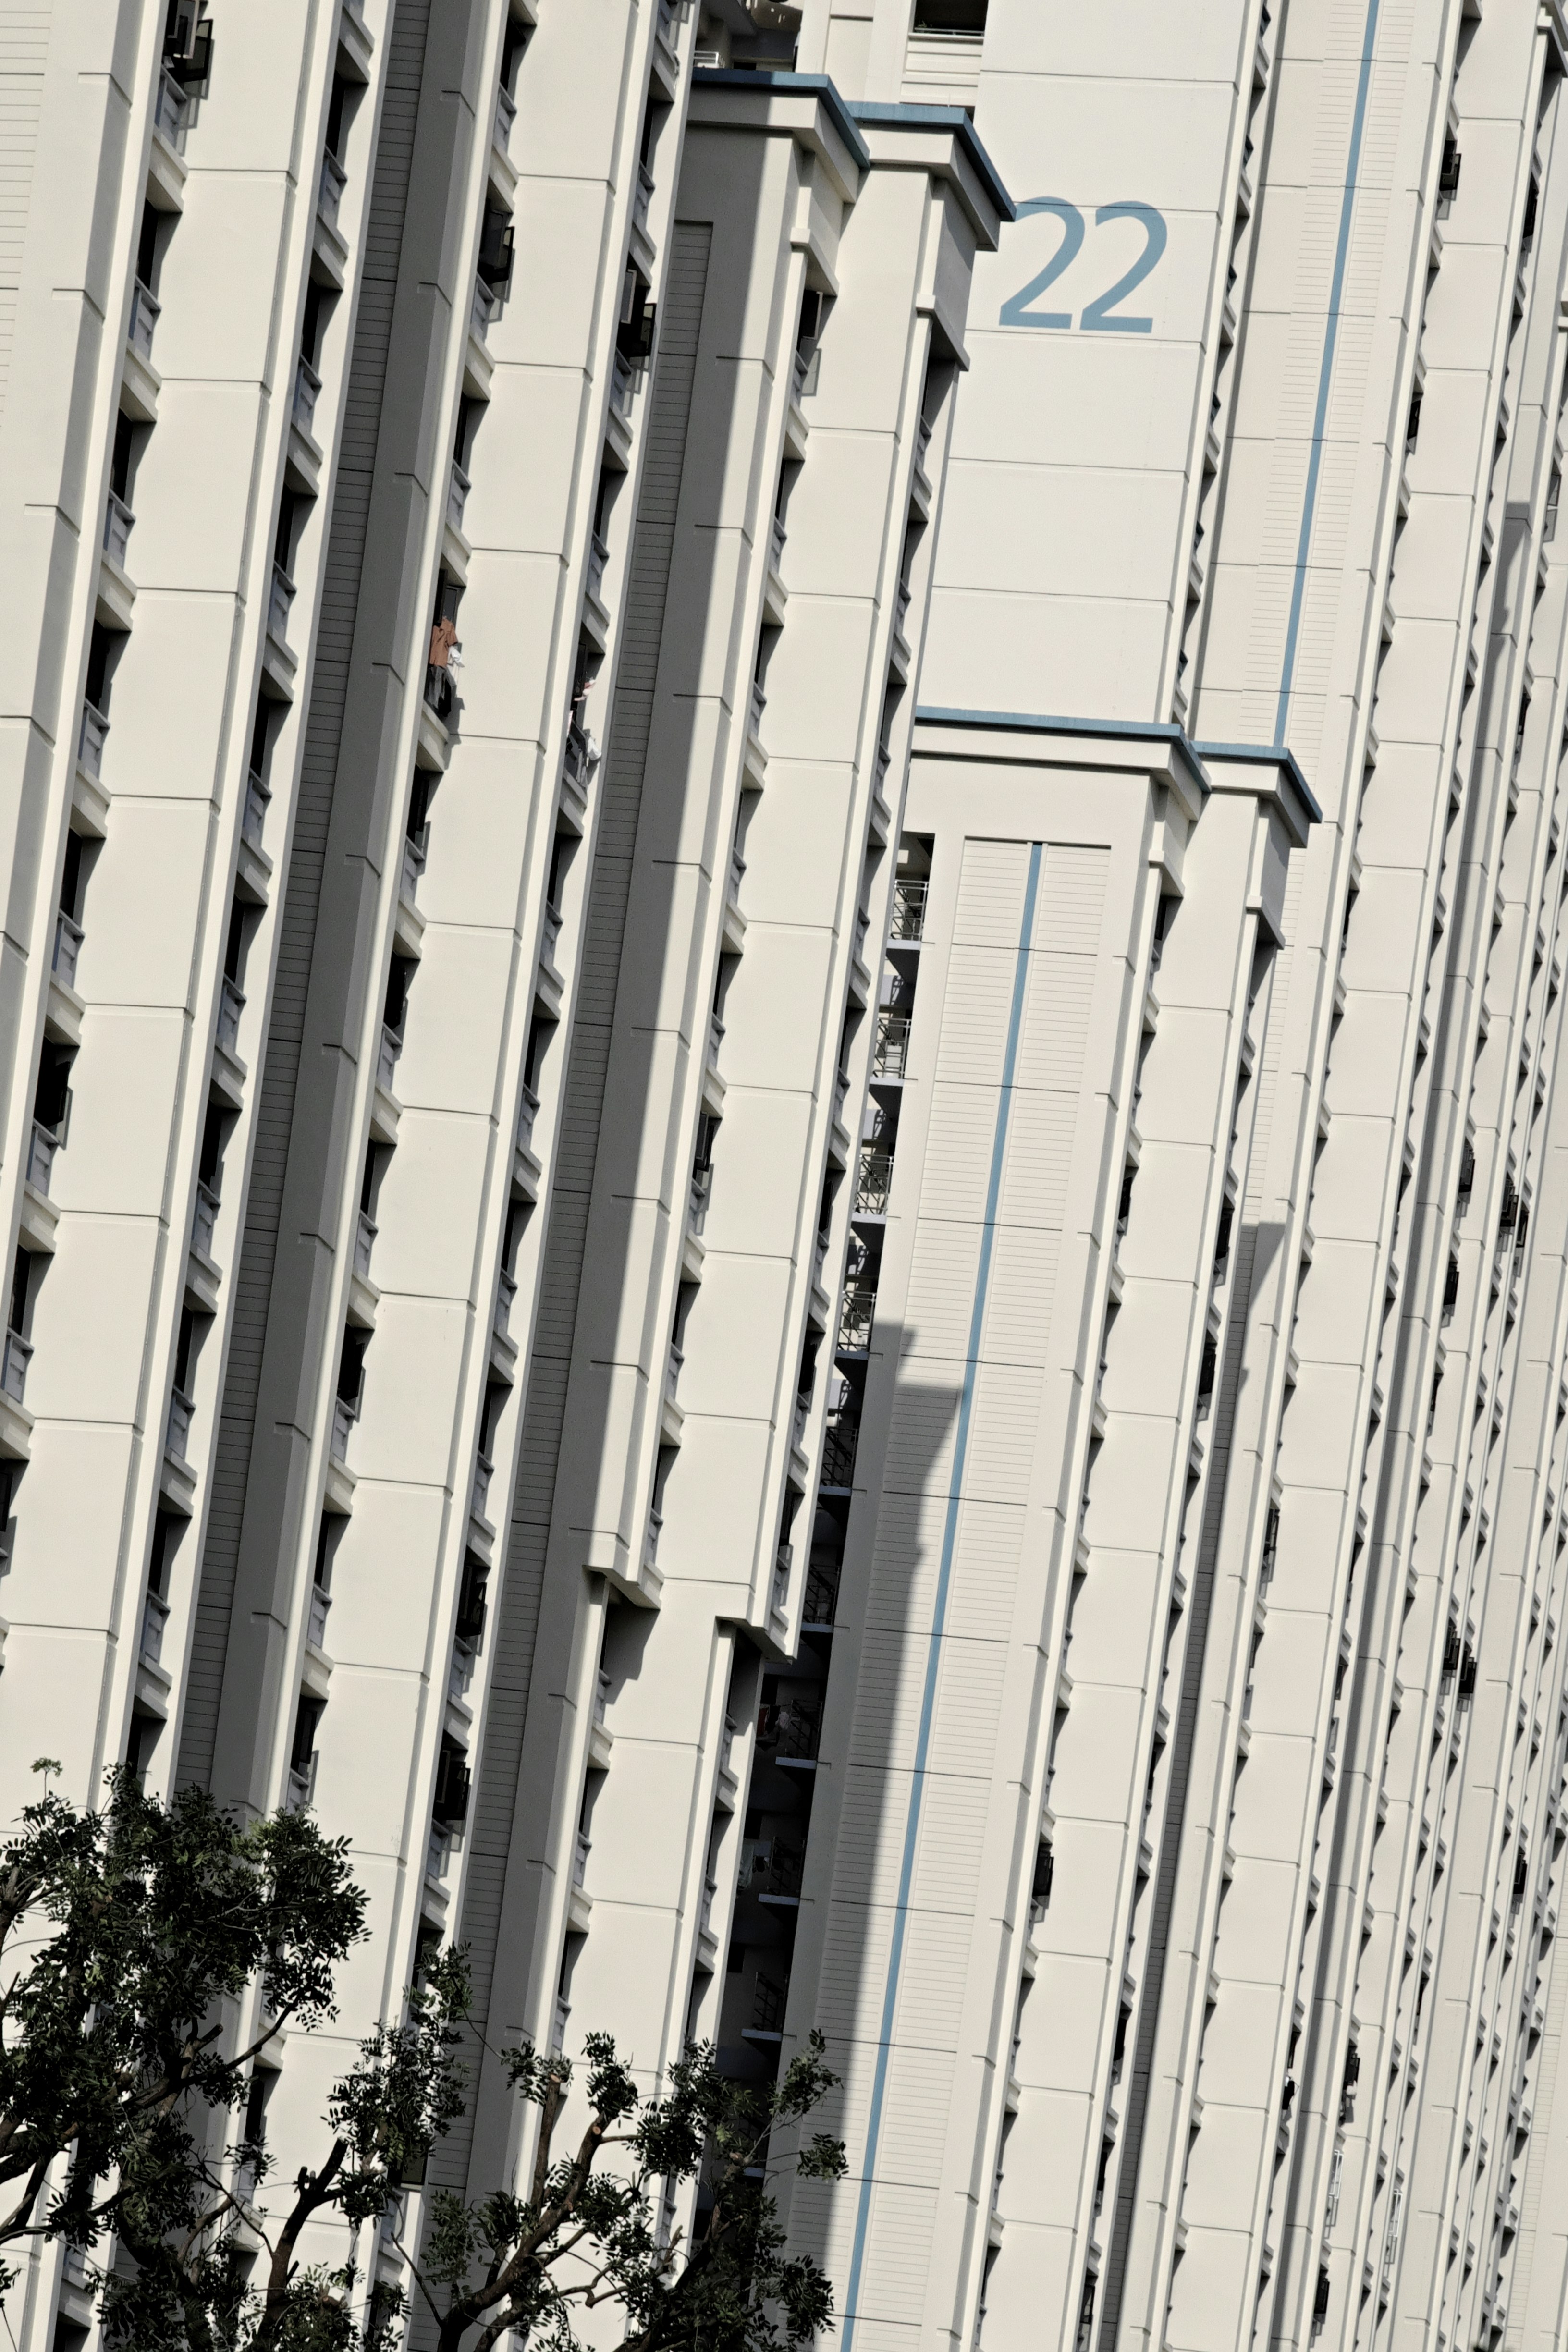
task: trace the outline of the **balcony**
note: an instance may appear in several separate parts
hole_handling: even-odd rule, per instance
[[[483,277],[477,277],[470,313],[470,331],[481,345],[485,344],[489,327],[499,306],[499,297]]]
[[[797,1449],[804,1448],[811,1405],[810,1394],[799,1394],[796,1399],[792,1420],[792,1444]]]
[[[134,283],[128,326],[128,343],[138,358],[150,367],[156,323],[161,312],[161,306],[149,289],[139,279]]]
[[[609,558],[609,548],[596,530],[591,536],[586,572],[587,595],[603,607],[605,575]]]
[[[862,1354],[868,1351],[874,1318],[876,1296],[873,1286],[857,1284],[847,1286],[841,1304],[837,1347],[839,1353]]]
[[[238,1049],[240,1020],[247,999],[226,974],[222,985],[217,1013],[216,1040],[219,1051],[226,1055],[237,1065],[240,1061]]]
[[[776,571],[781,567],[783,555],[787,540],[787,533],[784,519],[776,513],[772,520],[769,556],[772,567]]]
[[[658,1549],[663,1523],[663,1514],[656,1507],[649,1511],[644,1548],[644,1567],[651,1570],[657,1570]]]
[[[75,992],[79,951],[84,939],[83,929],[61,908],[57,917],[51,969],[54,977],[64,987]]]
[[[766,697],[760,680],[754,679],[752,683],[748,716],[748,724],[751,734],[760,740],[763,719],[766,706]]]
[[[717,1879],[708,1875],[705,1879],[700,1911],[699,1927],[701,1935],[711,1937],[713,1910],[719,1890]]]
[[[508,152],[510,134],[517,110],[516,102],[510,92],[502,85],[498,88],[493,135],[495,144],[504,152]]]
[[[130,535],[134,524],[134,515],[126,502],[111,490],[108,495],[102,540],[103,551],[122,573],[127,569]]]
[[[808,1571],[804,1607],[804,1622],[805,1627],[831,1627],[835,1622],[837,1589],[837,1576],[814,1565]]]
[[[676,1400],[679,1376],[684,1361],[684,1352],[679,1346],[672,1342],[669,1348],[666,1369],[664,1392],[667,1399],[673,1403]]]
[[[746,861],[739,847],[732,847],[730,861],[728,883],[728,896],[730,902],[738,908],[741,888],[746,870]]]
[[[847,1490],[852,1488],[858,1435],[858,1421],[856,1417],[841,1414],[830,1420],[824,1432],[820,1479],[823,1487]]]
[[[269,587],[267,626],[269,635],[280,646],[287,647],[290,608],[296,593],[295,584],[279,564],[274,562]]]
[[[910,943],[921,940],[924,935],[928,884],[922,881],[896,881],[894,887],[892,914],[889,936],[894,941]]]
[[[193,1216],[192,1249],[210,1265],[216,1263],[216,1228],[220,1204],[218,1195],[205,1183],[198,1181]]]
[[[161,72],[154,110],[154,128],[175,154],[184,154],[187,124],[187,102],[184,89],[166,68]]]
[[[33,1350],[32,1346],[16,1331],[8,1329],[5,1335],[4,1352],[0,1360],[0,1391],[15,1404],[20,1405],[24,1402],[27,1370]]]
[[[797,406],[806,395],[806,386],[810,370],[811,355],[798,347],[793,356],[791,382],[791,399]]]
[[[247,777],[246,802],[242,823],[243,838],[256,850],[261,850],[267,811],[271,795],[268,788],[256,771],[251,769]]]
[[[194,1416],[194,1400],[175,1387],[172,1391],[166,1430],[165,1453],[175,1464],[185,1465],[188,1460],[188,1440]]]
[[[58,1135],[36,1119],[31,1127],[26,1178],[26,1182],[47,1197],[49,1192],[54,1158],[59,1147]]]
[[[649,228],[650,207],[656,182],[647,165],[639,162],[637,182],[632,194],[632,249],[634,259],[639,259],[643,266],[651,268],[655,250]]]
[[[724,1024],[715,1012],[710,1014],[708,1034],[707,1056],[710,1066],[716,1068],[725,1031]]]
[[[321,386],[321,379],[309,361],[301,354],[297,364],[291,410],[292,422],[301,434],[314,442],[314,418]]]
[[[378,1228],[368,1213],[362,1210],[358,1215],[355,1233],[353,1265],[354,1272],[361,1279],[368,1281],[374,1243],[377,1235]]]
[[[110,723],[104,714],[89,702],[84,702],[78,750],[79,764],[94,782],[100,780],[102,755]]]
[[[858,1169],[854,1212],[858,1216],[879,1219],[887,1217],[893,1163],[891,1154],[878,1152],[863,1154]]]
[[[313,1751],[305,1765],[291,1765],[289,1774],[285,1802],[285,1809],[292,1813],[306,1811],[311,1803],[317,1762],[317,1755]]]
[[[357,1401],[334,1396],[330,1441],[330,1455],[334,1462],[345,1464],[351,1432],[358,1417]]]
[[[426,863],[426,850],[423,842],[412,835],[405,835],[403,842],[399,887],[401,898],[410,906],[416,904],[418,885]]]
[[[636,383],[634,369],[618,349],[614,356],[610,402],[612,412],[629,428],[632,421]]]
[[[557,952],[563,924],[563,914],[560,908],[547,902],[543,911],[542,943],[542,961],[549,971],[559,977],[559,965]]]
[[[533,1129],[540,1108],[540,1097],[525,1081],[521,1090],[516,1140],[518,1150],[525,1153],[531,1152]]]
[[[690,1181],[689,1212],[689,1224],[691,1234],[700,1234],[704,1227],[711,1193],[712,1167],[709,1165],[694,1167]]]
[[[490,1490],[494,1468],[493,1460],[480,1453],[477,1455],[470,1506],[472,1516],[488,1526],[489,1522],[489,1509]]]
[[[589,731],[574,717],[568,728],[563,771],[565,781],[584,799],[601,757]]]
[[[331,1605],[331,1596],[321,1585],[313,1583],[310,1591],[307,1637],[310,1646],[319,1651],[324,1651],[327,1619]]]
[[[388,1095],[392,1094],[397,1062],[402,1050],[403,1039],[399,1033],[384,1023],[380,1035],[376,1076],[377,1086]]]
[[[591,1852],[591,1841],[584,1832],[579,1831],[575,1836],[573,1864],[573,1885],[580,1888],[584,1886],[588,1862]]]
[[[884,1012],[879,1013],[872,1059],[872,1077],[901,1080],[906,1074],[911,1016],[906,1013]]]
[[[145,1598],[139,1645],[140,1663],[156,1669],[161,1668],[163,1641],[170,1613],[169,1602],[151,1589]]]
[[[328,149],[323,152],[319,183],[318,215],[329,228],[341,235],[339,228],[340,209],[347,176],[336,156]]]
[[[510,1314],[517,1294],[517,1285],[514,1277],[502,1267],[499,1275],[496,1301],[492,1323],[493,1336],[501,1342],[510,1345]]]
[[[793,1566],[793,1546],[787,1543],[780,1546],[775,1559],[771,1597],[771,1609],[773,1614],[781,1616],[786,1614],[790,1582]]]
[[[462,538],[467,499],[471,487],[470,479],[461,466],[454,458],[449,474],[446,520],[448,526]]]
[[[433,1810],[433,1819],[443,1827],[455,1828],[466,1820],[470,1789],[470,1775],[464,1751],[454,1743],[443,1741],[437,1769]]]

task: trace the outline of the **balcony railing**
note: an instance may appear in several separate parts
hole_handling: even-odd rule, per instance
[[[667,1361],[665,1381],[665,1393],[673,1402],[676,1398],[680,1371],[684,1361],[683,1350],[672,1341]]]
[[[912,598],[912,590],[907,583],[900,581],[897,591],[894,625],[897,634],[907,640],[907,620]]]
[[[313,1583],[310,1591],[308,1630],[308,1643],[319,1651],[324,1650],[327,1618],[331,1606],[331,1596],[321,1585]]]
[[[215,1261],[216,1226],[220,1204],[218,1195],[205,1183],[198,1181],[193,1217],[192,1245],[194,1250],[210,1264]]]
[[[456,531],[462,533],[467,499],[471,487],[470,478],[461,466],[454,458],[449,476],[447,511],[447,520]]]
[[[858,1170],[855,1205],[856,1213],[882,1218],[887,1215],[893,1163],[891,1154],[877,1152],[863,1154]]]
[[[151,364],[153,337],[161,306],[149,289],[139,279],[134,283],[128,326],[128,342],[142,360]]]
[[[93,780],[100,780],[102,754],[110,723],[104,714],[89,702],[85,702],[83,709],[79,741],[79,763]]]
[[[656,1568],[663,1521],[663,1514],[655,1507],[649,1510],[644,1549],[644,1563],[648,1569]]]
[[[717,1879],[710,1876],[705,1878],[703,1893],[700,1911],[700,1933],[711,1934],[713,1907],[719,1891]]]
[[[226,976],[222,984],[217,1014],[217,1042],[220,1048],[237,1061],[240,1021],[246,999],[232,981]]]
[[[586,572],[586,583],[588,595],[602,604],[605,571],[609,558],[609,548],[596,530],[591,536]]]
[[[547,902],[543,911],[542,932],[542,953],[545,963],[552,971],[558,969],[557,950],[563,924],[563,913],[560,908]]]
[[[363,1279],[369,1279],[373,1250],[379,1229],[368,1213],[362,1210],[357,1218],[354,1245],[354,1272]]]
[[[655,182],[646,164],[639,163],[637,185],[633,193],[632,213],[634,226],[647,235],[651,200],[655,188]]]
[[[474,1516],[488,1521],[489,1493],[494,1469],[493,1460],[481,1454],[477,1454],[472,1491],[471,1509]]]
[[[809,1419],[811,1401],[809,1395],[797,1395],[793,1415],[792,1431],[792,1442],[796,1448],[804,1447],[806,1430]]]
[[[154,1667],[160,1666],[163,1636],[170,1612],[169,1603],[158,1592],[149,1590],[145,1599],[140,1639],[139,1653],[142,1662]]]
[[[389,1094],[392,1090],[397,1062],[402,1049],[403,1040],[399,1033],[384,1024],[381,1031],[376,1077],[377,1086]]]
[[[794,355],[792,366],[791,392],[792,399],[797,404],[804,399],[810,368],[810,354],[797,348]]]
[[[270,583],[268,615],[268,630],[279,645],[287,646],[289,612],[296,593],[295,584],[279,564],[274,563]]]
[[[872,1076],[889,1078],[901,1078],[906,1073],[911,1015],[904,1013],[884,1012],[879,1014],[877,1034],[873,1049]]]
[[[33,1350],[32,1346],[16,1332],[8,1329],[5,1335],[4,1353],[0,1360],[0,1390],[16,1404],[24,1402],[27,1370]]]
[[[269,789],[257,772],[251,769],[247,776],[246,803],[242,824],[243,837],[255,848],[260,849],[266,823],[266,813],[271,797]]]
[[[499,305],[499,297],[482,277],[477,277],[470,313],[470,330],[481,343],[485,342],[489,326]]]
[[[574,718],[570,724],[567,737],[564,765],[567,777],[584,793],[587,791],[599,761],[599,753],[588,730]]]
[[[922,415],[918,421],[916,446],[916,464],[923,476],[926,472],[930,447],[934,427],[933,421]]]
[[[510,1313],[516,1296],[517,1285],[513,1276],[503,1268],[499,1273],[496,1302],[492,1327],[495,1336],[504,1340],[509,1339]]]
[[[710,1164],[693,1168],[689,1193],[689,1228],[693,1234],[700,1234],[704,1225],[710,1200],[712,1170]]]
[[[309,361],[301,354],[297,362],[292,404],[292,422],[305,435],[312,439],[316,406],[321,388],[321,379]]]
[[[161,74],[154,112],[154,127],[176,152],[184,152],[187,125],[185,95],[180,85],[165,68]]]
[[[618,350],[614,356],[611,393],[611,404],[616,413],[627,424],[631,422],[636,384],[635,373],[630,363]]]
[[[738,847],[732,847],[730,859],[728,894],[731,900],[738,905],[741,888],[746,870],[746,860]]]
[[[508,150],[510,133],[517,111],[516,101],[504,84],[498,87],[493,135],[495,142],[504,152]]]
[[[837,1573],[813,1566],[808,1573],[804,1605],[804,1621],[806,1625],[831,1625],[835,1622],[837,1589]]]
[[[176,1388],[172,1390],[166,1431],[165,1452],[172,1460],[182,1465],[186,1463],[189,1435],[194,1415],[194,1400]]]
[[[31,1127],[26,1181],[46,1197],[49,1192],[54,1158],[58,1147],[58,1134],[36,1119]]]
[[[782,558],[787,540],[787,531],[783,516],[775,513],[772,520],[770,543],[770,562],[773,569],[778,571],[782,566]]]
[[[787,1607],[789,1587],[793,1566],[793,1546],[788,1543],[780,1545],[775,1559],[771,1597],[771,1607],[774,1613],[784,1614]]]
[[[341,200],[346,185],[346,173],[336,157],[328,150],[323,152],[319,184],[319,214],[328,226],[335,230],[338,226]]]
[[[830,1421],[824,1432],[820,1479],[823,1486],[847,1489],[853,1486],[859,1423],[856,1418],[841,1415]]]
[[[604,1726],[606,1720],[608,1701],[612,1685],[612,1677],[607,1670],[601,1668],[597,1672],[593,1702],[593,1719],[595,1725]]]
[[[876,761],[875,788],[879,795],[882,793],[890,769],[892,757],[890,747],[880,742],[877,748]]]
[[[751,689],[749,710],[749,724],[751,732],[754,735],[760,737],[763,714],[766,707],[766,697],[760,680],[753,679]]]
[[[591,1852],[591,1841],[585,1832],[579,1831],[575,1838],[573,1863],[573,1884],[579,1888],[584,1887],[587,1866]]]
[[[533,1127],[540,1107],[540,1097],[525,1081],[521,1090],[516,1144],[525,1152],[531,1150]]]
[[[58,913],[51,967],[54,975],[66,988],[75,989],[79,953],[84,937],[83,929],[62,909]]]
[[[400,895],[411,905],[416,904],[418,884],[426,862],[426,852],[424,843],[413,836],[405,835],[403,841],[400,879]]]
[[[285,1801],[287,1811],[292,1812],[304,1811],[311,1803],[317,1760],[314,1750],[307,1764],[290,1766]]]
[[[850,1285],[845,1291],[841,1304],[837,1345],[841,1352],[857,1353],[865,1351],[868,1347],[875,1309],[875,1290],[868,1286]]]
[[[134,515],[126,502],[111,490],[108,495],[102,540],[103,551],[122,572],[127,568],[129,538],[134,524]]]
[[[927,882],[921,881],[895,881],[890,934],[893,940],[914,941],[923,939],[928,887]]]
[[[334,1400],[330,1441],[331,1458],[341,1463],[345,1463],[350,1434],[358,1416],[357,1401],[336,1396]]]

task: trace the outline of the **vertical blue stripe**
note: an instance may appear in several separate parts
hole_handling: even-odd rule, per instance
[[[1284,745],[1303,607],[1309,553],[1317,499],[1352,215],[1354,208],[1380,0],[1368,0],[1358,80],[1320,373],[1312,439],[1303,504],[1281,674],[1274,740],[1276,749]]]
[[[843,2352],[852,2352],[1043,853],[1038,842],[1031,845],[884,1997],[843,2326]]]

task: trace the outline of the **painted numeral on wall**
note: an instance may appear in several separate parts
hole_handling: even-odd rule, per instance
[[[1123,218],[1136,219],[1145,230],[1145,246],[1130,268],[1082,310],[1078,324],[1085,331],[1145,333],[1152,331],[1152,316],[1129,316],[1115,308],[1151,275],[1165,250],[1169,234],[1163,215],[1153,206],[1132,201],[1120,201],[1096,208],[1095,227]],[[1062,239],[1047,265],[1003,303],[998,318],[1001,325],[1049,330],[1069,330],[1074,322],[1070,312],[1035,310],[1030,307],[1068,268],[1082,246],[1085,235],[1085,217],[1079,208],[1064,199],[1042,198],[1023,201],[1018,207],[1018,218],[1047,212],[1062,221]]]

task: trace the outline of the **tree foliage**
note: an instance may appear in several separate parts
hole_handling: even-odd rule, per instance
[[[195,1790],[162,1804],[120,1770],[100,1812],[79,1811],[47,1789],[0,1854],[0,2289],[28,2241],[60,2239],[87,2257],[100,2294],[106,2340],[120,2352],[384,2352],[402,2335],[402,2297],[374,2298],[365,2316],[353,2260],[333,2270],[301,2262],[300,2242],[310,2224],[336,2217],[353,2234],[396,2211],[394,2200],[464,2106],[458,2052],[469,1999],[461,1953],[430,1962],[401,2022],[377,2028],[330,2095],[318,2166],[303,2165],[279,2198],[268,2192],[274,2164],[263,2135],[232,2127],[272,2042],[332,2021],[334,1969],[367,1931],[344,1840],[326,1840],[307,1813],[239,1823]],[[710,2044],[689,2047],[658,2095],[644,2096],[609,2037],[589,2036],[582,2070],[587,2119],[564,2154],[556,2147],[566,2116],[580,2110],[570,2063],[523,2046],[506,2060],[513,2090],[538,2111],[528,2195],[500,2186],[471,2203],[438,2191],[423,2248],[402,2248],[442,2352],[488,2352],[506,2331],[546,2352],[575,2352],[585,2315],[610,2305],[626,2352],[767,2352],[806,2346],[831,2323],[831,2286],[808,2257],[788,2254],[768,2185],[773,2133],[795,2130],[835,2082],[816,2033],[774,2084],[747,2086],[722,2075]],[[842,2146],[818,2134],[794,2158],[805,2177],[840,2177]],[[689,2239],[665,2225],[680,2183],[695,2183],[698,2221]]]

